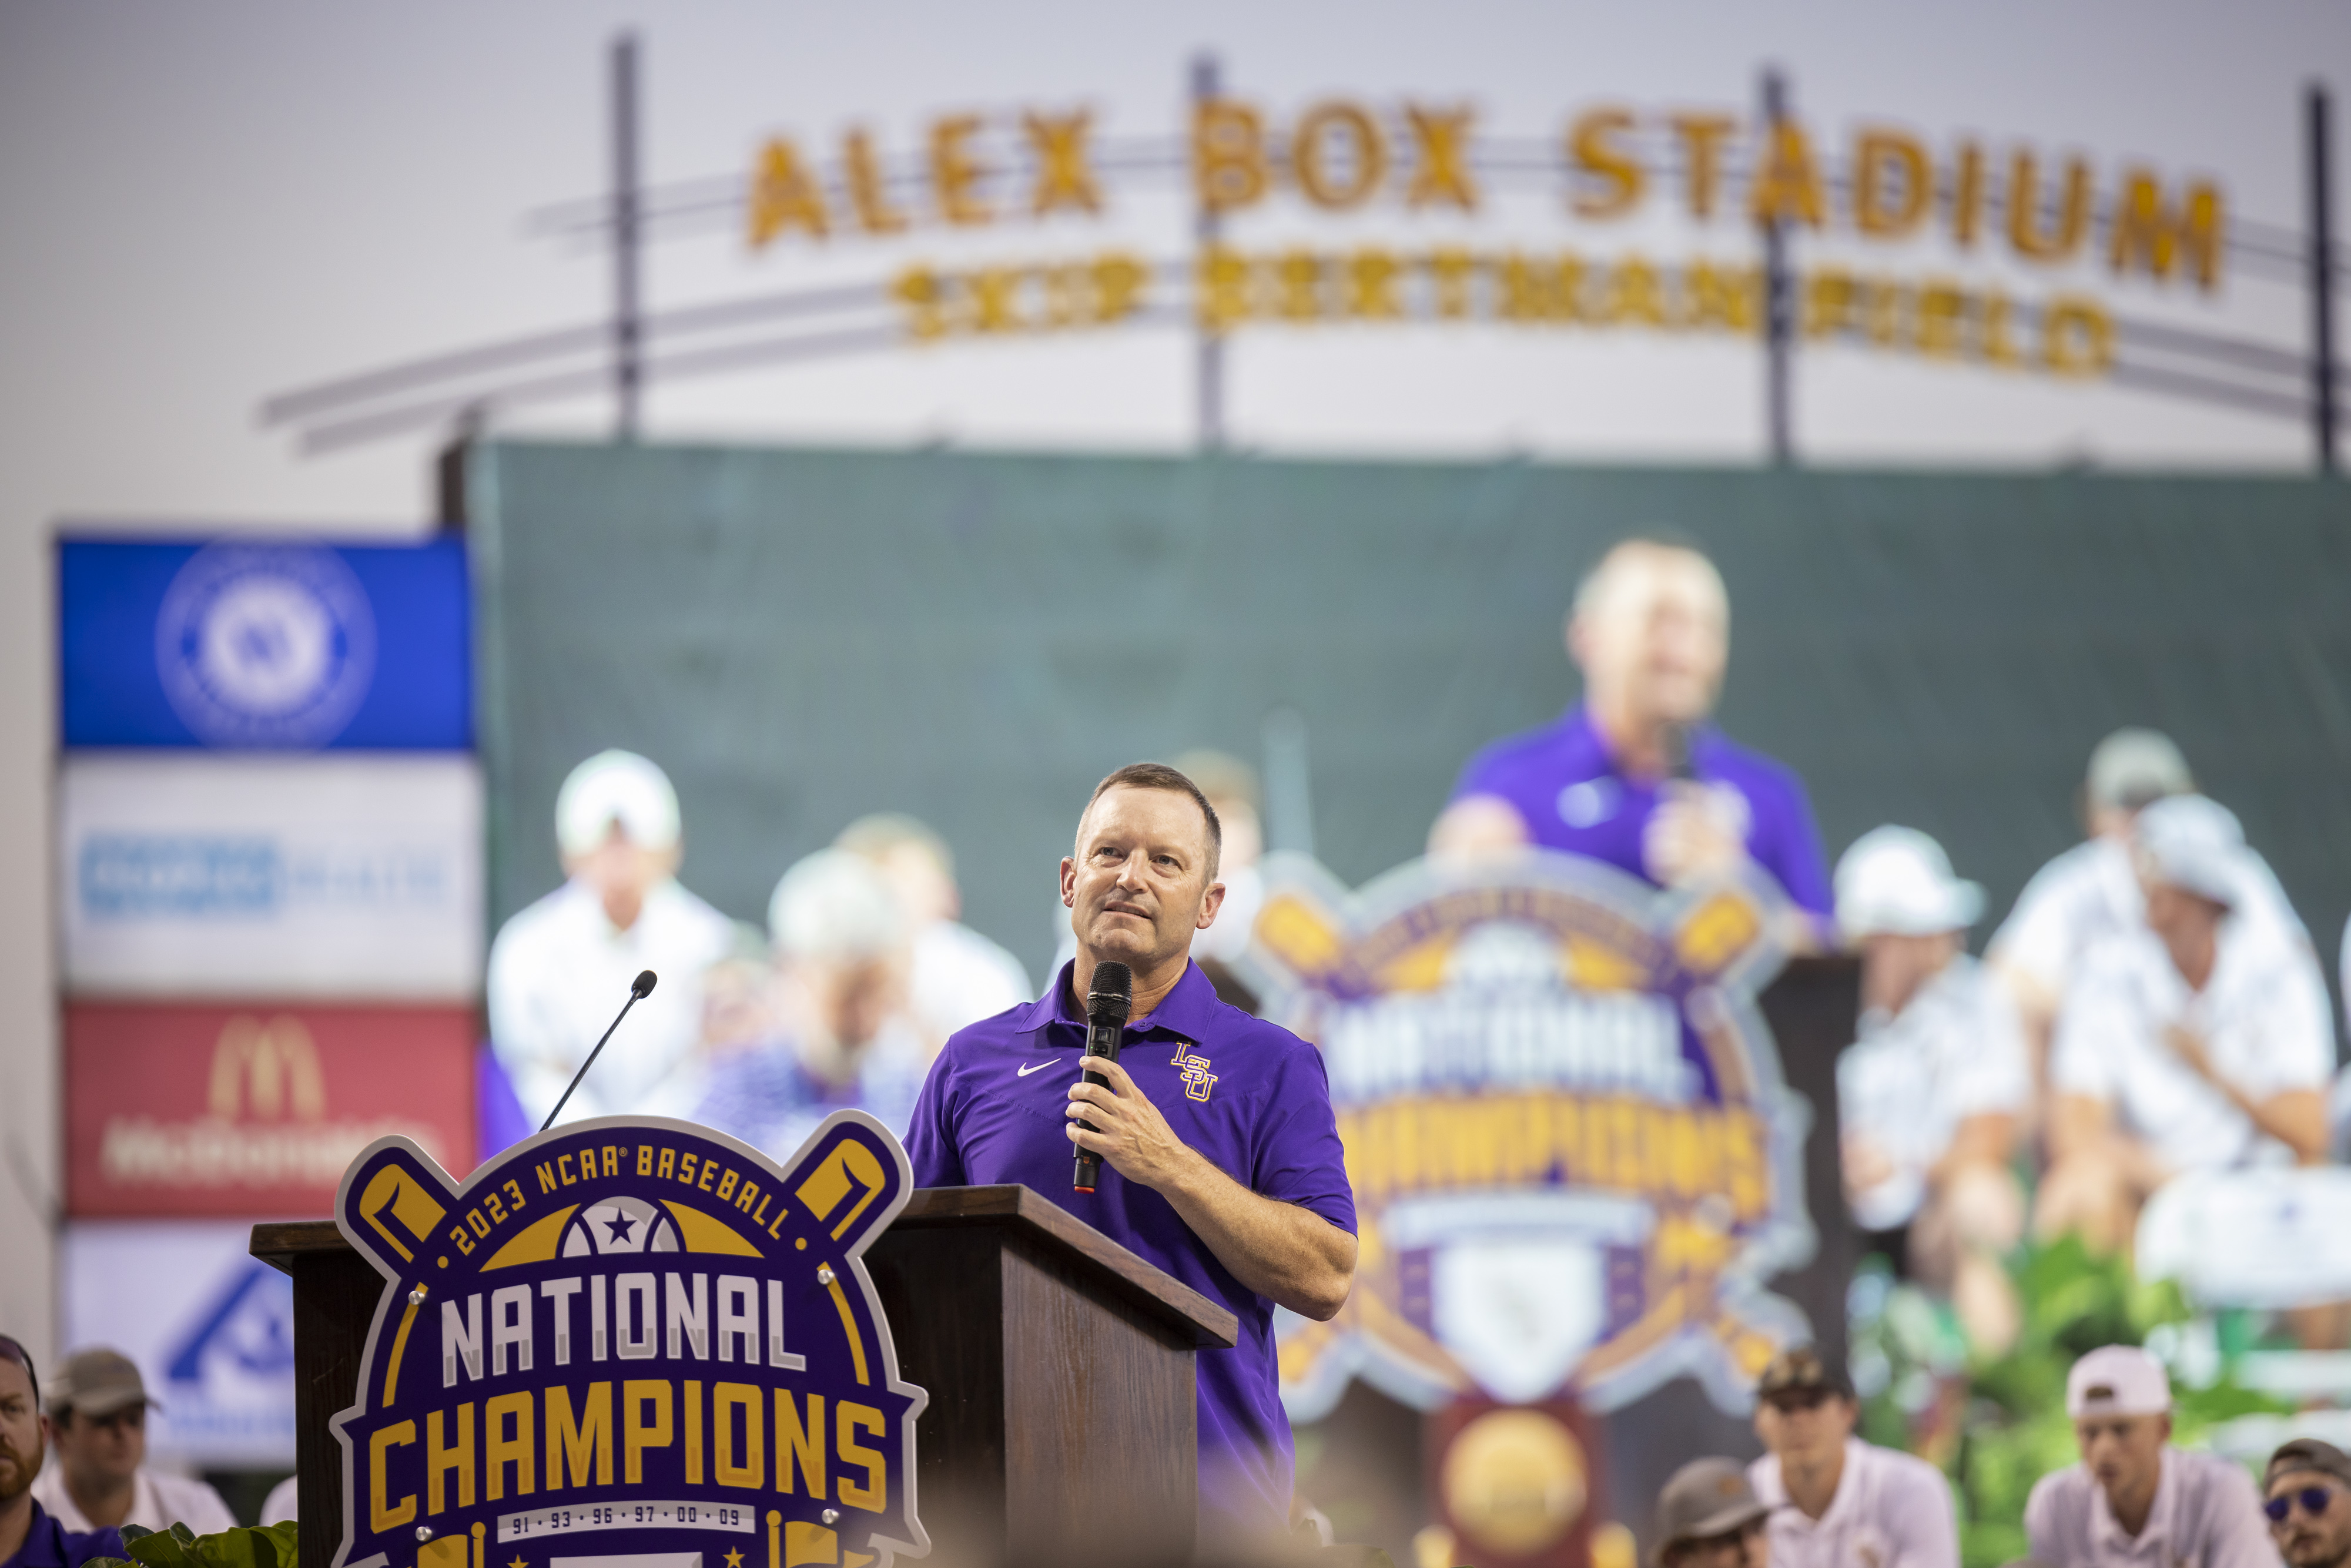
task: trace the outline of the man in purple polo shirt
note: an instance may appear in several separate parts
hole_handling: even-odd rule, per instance
[[[46,1449],[37,1379],[31,1356],[16,1339],[0,1333],[0,1568],[78,1568],[98,1557],[128,1558],[128,1551],[118,1530],[110,1527],[89,1531],[68,1531],[33,1496],[33,1486],[42,1469]]]
[[[1292,1034],[1222,1003],[1189,953],[1195,934],[1213,924],[1225,892],[1217,877],[1221,828],[1207,800],[1185,775],[1159,764],[1134,764],[1097,786],[1060,874],[1078,951],[1040,1000],[967,1028],[951,1038],[923,1087],[907,1142],[918,1186],[1025,1184],[1237,1315],[1240,1331],[1234,1349],[1202,1351],[1196,1361],[1200,1545],[1204,1552],[1244,1552],[1287,1528],[1292,1485],[1292,1439],[1279,1397],[1272,1314],[1277,1304],[1320,1321],[1334,1317],[1349,1294],[1356,1256],[1353,1199],[1320,1053]],[[1107,1085],[1084,1085],[1079,1066],[1086,1035],[1083,999],[1099,962],[1123,961],[1134,970],[1133,1007],[1119,1063],[1097,1062]],[[1100,1153],[1105,1165],[1093,1195],[1071,1192],[1071,1159],[1078,1146]]]
[[[1722,580],[1711,562],[1694,548],[1635,538],[1614,547],[1580,584],[1566,630],[1567,650],[1584,674],[1585,698],[1551,727],[1493,743],[1469,760],[1430,837],[1432,854],[1471,854],[1531,844],[1600,859],[1662,887],[1719,879],[1750,859],[1770,873],[1824,933],[1834,903],[1817,832],[1803,786],[1792,771],[1704,725],[1720,690],[1728,653],[1729,609]]]

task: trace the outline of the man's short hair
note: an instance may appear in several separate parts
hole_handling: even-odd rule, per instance
[[[13,1363],[21,1366],[26,1375],[37,1411],[42,1408],[39,1382],[34,1359],[21,1343],[11,1336],[0,1333],[0,1360]]]
[[[1653,528],[1625,537],[1613,543],[1585,572],[1579,580],[1571,611],[1572,619],[1582,619],[1597,612],[1611,581],[1625,558],[1635,553],[1674,553],[1694,558],[1712,579],[1728,609],[1728,596],[1719,573],[1705,549],[1692,537],[1672,528]]]
[[[1207,795],[1186,774],[1166,764],[1147,761],[1125,765],[1102,779],[1090,796],[1085,812],[1081,812],[1081,826],[1092,805],[1112,789],[1125,788],[1176,792],[1188,796],[1200,810],[1207,826],[1208,844],[1207,882],[1214,883],[1219,866],[1221,852],[1221,823]]]

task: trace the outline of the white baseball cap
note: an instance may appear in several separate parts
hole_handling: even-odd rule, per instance
[[[2085,790],[2092,806],[2136,811],[2162,798],[2193,792],[2194,786],[2186,760],[2174,742],[2161,732],[2143,727],[2125,727],[2108,735],[2093,751],[2087,769]]]
[[[2139,813],[2132,826],[2132,843],[2145,871],[2156,880],[2232,908],[2240,902],[2247,883],[2251,858],[2239,819],[2226,808],[2201,795],[2177,795],[2156,801]]]
[[[1889,825],[1872,830],[1853,843],[1839,860],[1834,875],[1835,909],[1839,927],[1849,940],[1873,935],[1928,936],[1968,929],[1980,916],[1985,900],[1980,885],[1955,877],[1946,852],[1930,836],[1913,829]]]
[[[2067,1381],[2066,1409],[2071,1419],[2105,1416],[2128,1416],[2168,1413],[2173,1406],[2167,1372],[2161,1363],[2145,1349],[2126,1345],[2108,1345],[2087,1353],[2074,1363]]]
[[[789,870],[776,886],[769,905],[770,936],[777,951],[787,957],[824,961],[872,959],[888,956],[908,940],[908,922],[904,909],[877,869],[862,856],[845,849],[829,848],[806,856]]]
[[[676,848],[682,835],[678,800],[669,779],[657,765],[637,754],[613,748],[590,757],[572,770],[559,793],[556,811],[558,841],[565,856],[585,856],[603,844],[616,823],[633,846],[659,852]]]

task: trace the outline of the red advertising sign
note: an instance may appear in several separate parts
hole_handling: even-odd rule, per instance
[[[471,1009],[242,1004],[157,1005],[73,1002],[65,1014],[69,1210],[80,1217],[329,1217],[344,1167],[370,1143],[391,1133],[412,1137],[450,1170],[467,1171],[474,1162],[475,1021]]]

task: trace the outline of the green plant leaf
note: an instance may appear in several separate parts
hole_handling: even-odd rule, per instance
[[[298,1568],[298,1528],[296,1521],[287,1520],[256,1527],[256,1533],[267,1537],[274,1549],[277,1568]]]

